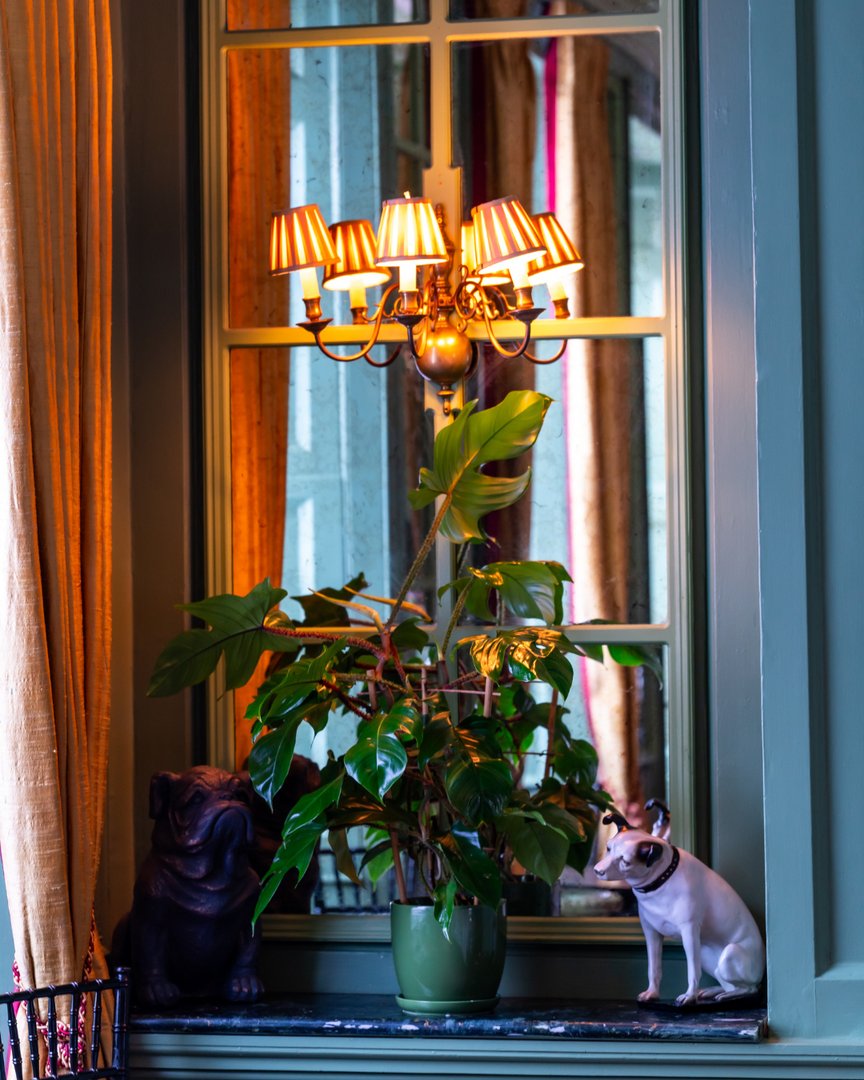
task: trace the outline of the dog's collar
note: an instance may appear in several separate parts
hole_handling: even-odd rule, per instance
[[[676,847],[672,846],[672,857],[669,865],[664,872],[653,881],[644,886],[638,887],[634,887],[634,891],[640,893],[647,893],[652,892],[660,888],[672,875],[678,867],[680,859],[679,851]]]

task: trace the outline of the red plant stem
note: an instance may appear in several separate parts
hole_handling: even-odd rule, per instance
[[[400,902],[404,904],[408,903],[407,891],[395,829],[390,829],[390,836],[393,855],[393,860],[397,886]]]
[[[264,628],[266,633],[293,638],[307,639],[314,641],[330,641],[343,640],[346,644],[365,649],[380,659],[387,659],[386,651],[366,638],[348,636],[341,632],[337,631],[316,630],[312,633],[301,628],[291,629],[283,627],[269,626]]]
[[[422,544],[411,566],[408,571],[386,621],[385,630],[389,630],[394,624],[399,611],[409,592],[410,588],[432,549],[435,538],[447,511],[452,501],[452,493],[445,493],[438,511]]]
[[[320,684],[336,696],[343,704],[343,705],[362,719],[368,721],[372,719],[374,714],[363,708],[340,689],[337,684],[322,679]]]
[[[547,744],[544,771],[544,779],[548,779],[551,774],[552,768],[552,755],[558,700],[558,690],[553,688],[549,711],[549,715],[547,725]]]

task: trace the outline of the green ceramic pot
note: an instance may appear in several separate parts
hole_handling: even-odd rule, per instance
[[[505,906],[503,902],[495,909],[481,906],[455,907],[447,938],[435,918],[431,901],[417,900],[404,904],[396,901],[391,904],[391,932],[393,957],[401,994],[396,998],[402,1009],[414,1013],[480,1012],[493,1008],[497,1001],[497,992],[503,970],[506,946]]]

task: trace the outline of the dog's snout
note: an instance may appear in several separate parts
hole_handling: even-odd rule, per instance
[[[594,865],[594,871],[598,878],[604,879],[610,866],[612,861],[610,857],[606,857]]]

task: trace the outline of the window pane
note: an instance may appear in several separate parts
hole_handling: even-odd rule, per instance
[[[458,44],[453,47],[453,162],[463,167],[463,215],[467,220],[472,206],[505,195],[516,195],[532,214],[552,209],[584,258],[585,268],[572,279],[571,313],[576,316],[657,316],[663,314],[659,34],[645,33]]]
[[[270,215],[276,209],[318,203],[328,223],[349,218],[371,218],[376,227],[381,201],[407,190],[420,191],[422,170],[429,165],[427,53],[424,47],[395,45],[376,47],[229,50],[228,57],[228,237],[230,325],[235,326],[280,326],[306,318],[295,274],[271,278],[268,272],[268,234]],[[327,312],[341,321],[350,321],[346,303]]]
[[[558,17],[565,15],[591,15],[655,13],[659,10],[659,0],[554,0],[550,3],[546,0],[450,0],[449,16],[451,20]]]
[[[402,356],[383,372],[362,362],[338,364],[311,348],[234,349],[231,355],[232,472],[235,581],[268,576],[294,596],[327,586],[337,587],[364,572],[371,592],[387,596],[397,590],[429,524],[408,507],[407,490],[415,486],[418,467],[430,458],[431,435],[422,419],[422,384]],[[236,530],[253,518],[257,543],[239,541]],[[430,604],[432,588],[431,580],[418,587],[417,602]],[[289,616],[302,619],[301,607],[286,601]],[[241,570],[241,562],[259,559],[254,571]],[[382,349],[376,359],[387,357]]]
[[[511,389],[535,388],[554,399],[530,458],[532,478],[528,494],[519,503],[484,520],[492,541],[471,547],[469,557],[473,565],[524,558],[560,561],[569,571],[574,583],[565,586],[565,622],[582,622],[597,618],[617,623],[663,623],[667,612],[667,540],[664,371],[662,344],[657,338],[642,341],[610,340],[569,341],[564,358],[546,366],[498,358],[490,346],[484,349],[478,368],[466,390],[466,399],[479,398],[481,408],[496,404]],[[523,472],[529,459],[524,456],[499,466],[503,475]]]
[[[428,17],[428,0],[228,0],[227,25],[229,30],[259,30],[358,25],[372,25],[425,21]]]

